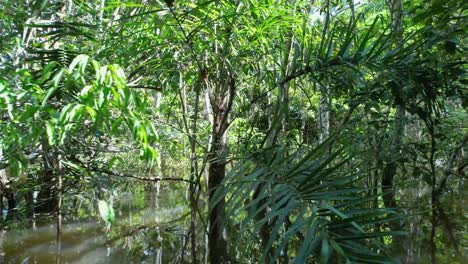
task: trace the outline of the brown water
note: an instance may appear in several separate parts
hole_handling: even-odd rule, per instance
[[[116,221],[108,231],[98,216],[91,216],[87,221],[73,220],[68,219],[64,222],[62,234],[59,239],[62,248],[58,249],[58,242],[56,228],[54,219],[36,219],[43,224],[36,224],[31,221],[27,221],[23,223],[16,223],[7,230],[0,231],[0,263],[42,263],[46,264],[53,263],[144,263],[180,263],[189,252],[185,252],[185,238],[187,234],[186,225],[186,210],[184,205],[177,206],[176,197],[165,197],[166,206],[158,206],[153,199],[146,199],[136,206],[130,201],[119,203],[117,200],[116,213]]]

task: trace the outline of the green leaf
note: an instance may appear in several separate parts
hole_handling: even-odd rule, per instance
[[[55,145],[55,128],[53,124],[49,121],[46,124],[46,132],[49,144],[50,145],[52,146]]]
[[[47,102],[52,95],[58,90],[58,86],[54,86],[50,88],[49,88],[46,95],[43,100],[42,103],[42,107],[45,107],[47,104]]]
[[[113,223],[115,219],[115,216],[113,208],[105,201],[101,200],[99,200],[98,203],[98,207],[101,218],[109,225]]]
[[[74,59],[70,65],[68,70],[70,73],[73,72],[73,71],[78,64],[78,69],[81,74],[84,74],[85,69],[87,65],[89,58],[89,56],[88,55],[80,54]]]
[[[44,67],[41,73],[41,77],[39,78],[38,83],[40,85],[44,84],[49,79],[53,72],[59,64],[58,63],[58,62],[53,61]]]

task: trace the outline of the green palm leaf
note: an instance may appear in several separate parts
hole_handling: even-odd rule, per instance
[[[279,257],[289,243],[301,245],[295,253],[295,263],[304,263],[311,257],[320,259],[322,263],[335,259],[339,261],[357,261],[367,263],[392,262],[392,259],[378,254],[376,250],[382,247],[378,240],[383,237],[405,235],[401,232],[380,232],[376,227],[401,218],[391,210],[369,207],[368,188],[360,187],[359,181],[362,177],[358,169],[358,164],[351,165],[349,159],[341,150],[330,153],[324,145],[330,145],[328,141],[314,148],[290,150],[284,147],[273,147],[254,153],[250,159],[233,168],[224,184],[225,188],[217,189],[217,196],[228,196],[227,203],[228,215],[242,215],[246,217],[234,220],[243,222],[244,227],[240,232],[259,233],[263,226],[269,225],[269,239],[262,253],[262,259],[273,261]],[[292,222],[287,226],[288,221]]]

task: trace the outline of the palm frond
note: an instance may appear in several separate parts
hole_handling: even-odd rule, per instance
[[[330,142],[326,142],[312,149],[298,149],[294,150],[284,147],[273,147],[256,152],[247,160],[234,167],[229,174],[223,188],[217,190],[218,197],[227,197],[227,215],[242,215],[241,219],[233,219],[242,222],[244,227],[240,232],[258,233],[263,226],[268,225],[270,234],[267,248],[263,249],[262,260],[268,259],[272,262],[280,257],[288,245],[297,244],[296,251],[292,250],[296,263],[304,263],[313,256],[325,263],[333,258],[339,262],[389,263],[393,260],[377,252],[384,246],[378,243],[379,238],[404,234],[400,232],[380,232],[376,227],[401,218],[390,209],[374,208],[368,207],[368,201],[375,198],[368,196],[368,188],[360,187],[360,181],[363,176],[359,169],[359,165],[354,163],[340,150],[328,154],[327,146]]]

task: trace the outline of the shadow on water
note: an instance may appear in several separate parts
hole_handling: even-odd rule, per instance
[[[137,205],[131,197],[117,202],[115,207],[116,215],[116,221],[112,226],[110,230],[106,230],[105,224],[100,221],[97,216],[85,221],[75,220],[66,220],[63,225],[62,235],[60,240],[61,248],[60,252],[57,251],[57,237],[55,219],[45,219],[39,224],[28,222],[6,231],[0,231],[0,263],[84,263],[179,263],[182,256],[188,252],[183,252],[187,228],[186,223],[187,210],[184,205],[177,206],[175,200],[169,196],[176,194],[165,194],[166,198],[160,197],[165,201],[173,201],[164,206],[158,206],[154,199],[148,198],[140,199]]]

